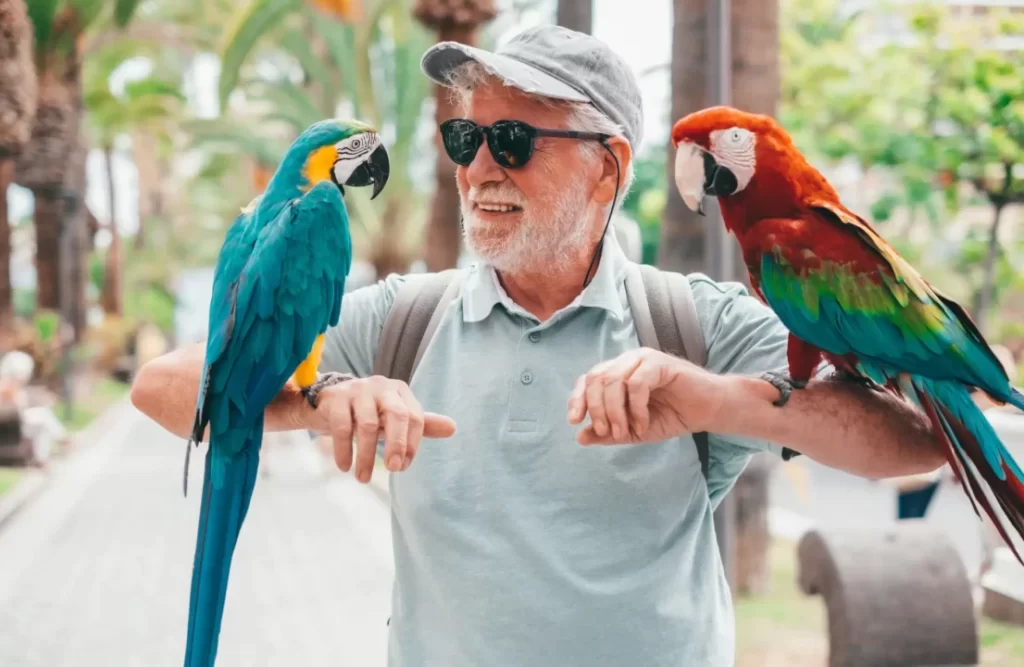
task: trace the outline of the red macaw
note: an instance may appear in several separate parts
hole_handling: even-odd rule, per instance
[[[1010,384],[1007,373],[963,307],[930,285],[869,223],[845,207],[826,178],[803,157],[786,131],[772,118],[721,106],[695,112],[675,122],[671,138],[676,149],[675,184],[690,209],[702,213],[703,196],[717,196],[724,224],[738,239],[754,291],[778,316],[790,331],[788,350],[789,377],[771,373],[768,378],[782,394],[777,406],[787,402],[791,390],[803,388],[824,359],[844,375],[910,400],[926,413],[950,463],[977,514],[980,503],[1016,556],[1024,563],[980,486],[979,472],[1016,532],[1024,538],[1024,475],[970,394],[979,389],[1000,404],[1010,403],[1024,411],[1024,395]]]

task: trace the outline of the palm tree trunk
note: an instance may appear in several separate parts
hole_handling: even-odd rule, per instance
[[[707,17],[707,0],[673,0],[674,13],[672,39],[671,85],[672,92],[670,122],[706,106],[708,102],[708,90],[705,64],[707,55],[706,35]],[[663,216],[657,263],[663,269],[682,272],[705,271],[704,262],[705,228],[703,218],[689,210],[674,190],[668,198]],[[670,184],[674,182],[675,151],[669,145],[667,160],[667,177]]]
[[[86,294],[88,258],[86,236],[90,214],[85,202],[85,194],[87,186],[86,173],[86,159],[89,147],[83,137],[79,137],[68,163],[64,202],[65,228],[62,248],[65,254],[61,257],[62,271],[67,270],[67,279],[62,284],[62,289],[66,286],[70,293],[66,301],[68,311],[65,316],[73,328],[75,342],[80,342],[84,336],[86,324]]]
[[[1,159],[0,164],[0,330],[8,330],[13,322],[13,299],[11,282],[10,263],[12,250],[11,241],[11,232],[6,193],[13,179],[14,169],[14,161],[9,159]]]
[[[569,29],[588,34],[592,34],[593,14],[593,0],[558,0],[556,19],[556,24]]]
[[[733,106],[755,113],[776,116],[781,93],[779,59],[778,0],[732,0],[731,9],[732,82],[731,99]],[[769,553],[771,542],[768,521],[769,494],[771,474],[780,461],[769,454],[759,454],[747,467],[737,480],[734,490],[736,509],[735,538],[736,592],[741,595],[761,595],[768,591],[770,571]],[[738,274],[730,278],[745,280],[747,275],[738,244],[731,235],[726,240],[734,247]]]
[[[1003,211],[1006,206],[1000,202],[993,205],[994,211],[993,220],[990,228],[986,252],[982,268],[982,283],[975,297],[972,317],[980,330],[984,333],[985,329],[986,317],[994,299],[995,268],[999,253],[999,242],[998,235]]]
[[[111,241],[106,253],[103,287],[101,297],[101,303],[105,314],[119,316],[122,312],[121,285],[120,236],[116,219],[116,188],[113,176],[113,147],[108,145],[103,148],[108,186],[108,196],[110,215],[108,226],[111,237]]]
[[[435,193],[432,201],[430,217],[425,230],[426,234],[425,260],[428,271],[435,272],[456,266],[462,247],[462,234],[459,196],[455,179],[455,166],[444,151],[439,135],[435,132],[435,142],[437,149],[436,180]],[[436,125],[455,115],[456,110],[449,99],[449,90],[435,85],[436,115]],[[474,44],[476,31],[460,28],[446,28],[439,31],[438,41],[455,41],[467,44]]]
[[[60,231],[63,208],[61,200],[50,193],[41,191],[34,191],[34,222],[36,237],[36,248],[35,259],[37,276],[36,299],[36,309],[45,309],[59,312],[61,303],[59,294],[60,284]]]
[[[403,249],[398,231],[402,215],[404,215],[403,206],[397,198],[390,198],[381,217],[379,231],[375,236],[370,254],[370,259],[379,280],[392,273],[405,274],[408,270],[408,256]]]

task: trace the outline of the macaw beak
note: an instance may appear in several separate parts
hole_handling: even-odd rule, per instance
[[[390,166],[388,154],[383,144],[380,144],[365,161],[355,168],[344,184],[348,186],[361,187],[372,184],[373,188],[371,200],[377,197],[384,188],[388,180],[390,170]]]
[[[705,196],[714,196],[721,197],[730,195],[736,192],[738,184],[736,177],[728,168],[718,163],[711,153],[691,142],[685,142],[678,145],[675,168],[675,178],[677,187],[684,202],[692,210],[703,216],[703,200]]]
[[[696,212],[700,215],[704,215],[702,204],[705,192],[704,187],[705,180],[703,155],[706,153],[698,146],[691,142],[687,141],[680,143],[677,147],[674,178],[678,190],[684,202],[690,210]]]

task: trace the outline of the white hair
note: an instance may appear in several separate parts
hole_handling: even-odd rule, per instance
[[[621,137],[628,142],[624,135],[623,128],[590,103],[559,100],[523,92],[532,99],[550,108],[567,111],[567,129],[605,134]],[[464,112],[469,108],[473,90],[484,83],[497,82],[511,88],[503,79],[494,75],[480,63],[471,60],[453,70],[447,80],[455,97],[454,101]],[[634,170],[635,152],[627,168],[622,171],[616,210],[620,208],[634,180]],[[580,150],[585,156],[596,158],[607,150],[597,142],[579,141]],[[631,151],[635,148],[630,144]]]

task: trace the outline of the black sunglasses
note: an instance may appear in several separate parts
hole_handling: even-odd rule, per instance
[[[465,166],[471,164],[485,138],[490,152],[496,163],[505,168],[520,168],[526,165],[533,155],[536,137],[549,137],[604,141],[612,137],[601,133],[567,130],[544,129],[536,128],[524,122],[515,120],[500,120],[489,126],[481,126],[467,119],[453,118],[440,124],[440,132],[447,155],[458,165]]]

